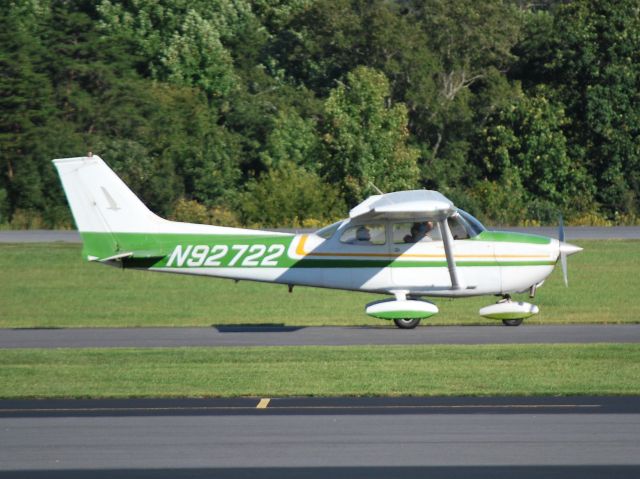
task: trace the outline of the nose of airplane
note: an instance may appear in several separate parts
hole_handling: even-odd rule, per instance
[[[564,242],[560,242],[560,253],[564,254],[567,256],[577,253],[583,250],[583,248]]]

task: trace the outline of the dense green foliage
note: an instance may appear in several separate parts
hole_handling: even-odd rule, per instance
[[[487,222],[553,222],[560,211],[572,222],[635,221],[640,211],[640,9],[637,0],[597,0],[532,2],[517,1],[381,0],[8,0],[0,11],[0,222],[25,227],[72,225],[51,158],[99,153],[157,213],[175,218],[272,226],[308,225],[330,221],[379,188],[386,191],[411,188],[436,188]]]

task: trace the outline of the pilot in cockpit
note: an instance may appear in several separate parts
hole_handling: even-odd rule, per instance
[[[360,226],[356,231],[356,235],[354,244],[370,244],[371,239],[371,235],[369,229],[365,226]]]
[[[404,237],[404,243],[414,243],[424,241],[432,241],[432,239],[429,235],[433,229],[433,222],[429,221],[423,222],[415,222],[412,226],[409,234]]]

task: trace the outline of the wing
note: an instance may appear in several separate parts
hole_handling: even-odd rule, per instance
[[[454,213],[457,209],[449,199],[437,191],[427,190],[411,190],[372,196],[353,208],[350,212],[350,219],[385,219],[394,220],[408,219],[417,217],[437,221]]]
[[[459,278],[453,251],[454,241],[448,223],[446,219],[457,211],[452,201],[437,191],[429,190],[411,190],[372,196],[355,207],[350,212],[350,219],[367,220],[398,220],[419,218],[426,220],[437,221],[440,226],[447,263],[451,281],[452,289],[457,290],[465,288]]]

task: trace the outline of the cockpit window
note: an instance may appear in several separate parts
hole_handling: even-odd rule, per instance
[[[340,239],[342,243],[365,246],[383,245],[386,243],[385,224],[366,224],[354,226],[345,230]]]
[[[459,209],[456,214],[449,218],[449,225],[455,240],[456,239],[464,239],[474,237],[486,230],[480,221],[465,211]],[[459,235],[465,235],[465,238],[460,237],[456,238],[456,230]]]
[[[393,224],[393,244],[416,243],[432,241],[440,239],[439,231],[436,224],[431,221],[419,221],[415,222],[405,222]]]
[[[454,240],[459,240],[468,239],[469,235],[464,221],[461,216],[455,214],[447,219],[448,225],[452,236]]]
[[[327,239],[331,238],[336,231],[340,226],[344,220],[342,220],[337,222],[330,225],[324,227],[316,231],[315,234],[325,239]]]

